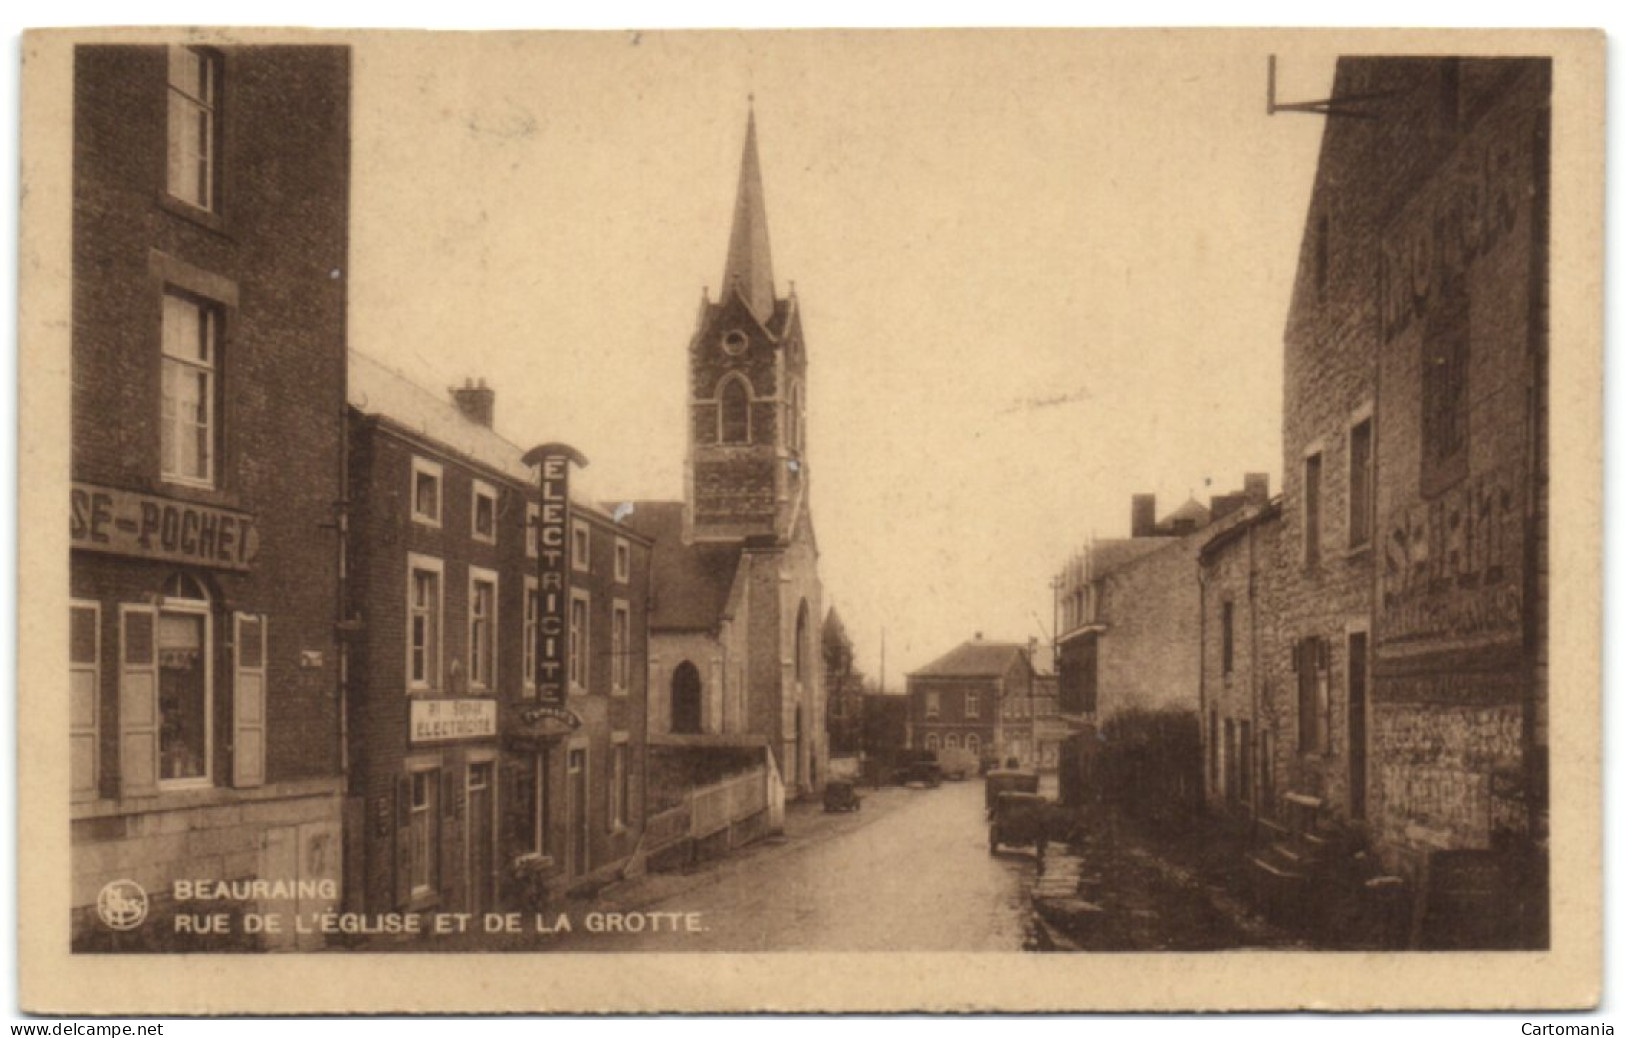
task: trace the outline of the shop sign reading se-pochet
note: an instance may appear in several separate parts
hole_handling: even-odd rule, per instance
[[[258,550],[259,535],[254,517],[237,511],[75,481],[70,490],[70,540],[72,548],[128,556],[175,561],[227,569],[248,570]]]

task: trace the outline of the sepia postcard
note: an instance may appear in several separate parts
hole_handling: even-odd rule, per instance
[[[1603,39],[1599,32],[1148,30],[361,32],[202,28],[30,31],[23,41],[20,377],[20,1004],[40,1014],[570,1013],[1582,1008],[1601,998],[1600,638]]]

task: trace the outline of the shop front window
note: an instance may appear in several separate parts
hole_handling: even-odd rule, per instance
[[[160,781],[171,782],[208,779],[210,744],[210,651],[209,605],[201,588],[189,578],[179,577],[171,584],[158,617],[159,720],[160,732]]]

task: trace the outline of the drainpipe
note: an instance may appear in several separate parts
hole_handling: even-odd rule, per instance
[[[1198,683],[1199,703],[1198,724],[1199,744],[1204,750],[1201,766],[1203,797],[1203,808],[1207,809],[1209,797],[1215,792],[1211,787],[1215,771],[1217,748],[1211,745],[1212,733],[1207,721],[1209,709],[1206,694],[1206,591],[1209,575],[1199,552],[1197,558],[1199,601],[1199,619],[1198,630],[1199,660]]]
[[[1251,732],[1253,755],[1251,774],[1249,778],[1251,791],[1251,812],[1255,822],[1260,813],[1261,784],[1258,780],[1262,770],[1262,763],[1259,751],[1262,741],[1259,720],[1259,686],[1257,581],[1258,577],[1255,539],[1257,531],[1256,523],[1249,519],[1248,545],[1249,660],[1248,664],[1252,723]]]

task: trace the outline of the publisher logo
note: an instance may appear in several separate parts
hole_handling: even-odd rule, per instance
[[[119,879],[109,882],[100,891],[97,901],[97,911],[102,922],[111,929],[124,931],[133,930],[143,923],[148,913],[148,897],[143,888],[132,880]]]

